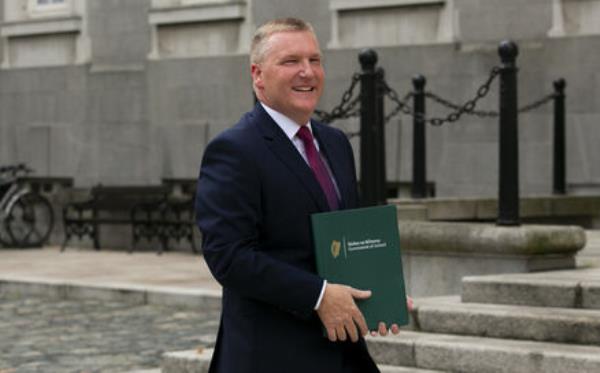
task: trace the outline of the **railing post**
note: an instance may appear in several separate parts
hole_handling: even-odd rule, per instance
[[[376,167],[376,175],[375,179],[377,184],[375,188],[377,192],[377,204],[382,205],[387,203],[387,190],[385,140],[385,88],[384,84],[385,78],[385,70],[381,67],[377,67],[377,106],[375,132],[375,146],[376,162],[374,166]]]
[[[426,138],[425,115],[425,87],[426,81],[425,77],[421,75],[417,75],[412,80],[414,89],[413,104],[413,158],[412,181],[411,192],[412,198],[423,198],[427,197],[426,173]]]
[[[553,82],[555,91],[554,100],[554,118],[553,173],[553,193],[556,194],[562,195],[566,194],[566,152],[565,119],[565,91],[566,83],[564,79],[559,79]]]
[[[497,225],[512,226],[520,224],[519,211],[519,181],[518,148],[518,107],[516,58],[518,54],[518,47],[513,41],[503,41],[498,49],[502,64],[500,70],[500,81],[499,150],[499,192]]]
[[[360,117],[360,175],[361,205],[366,206],[386,204],[385,167],[385,150],[383,142],[383,118],[379,118],[378,112],[382,105],[378,101],[378,90],[380,73],[376,70],[377,54],[373,49],[365,49],[359,53],[359,60],[362,69],[360,99],[361,108]]]

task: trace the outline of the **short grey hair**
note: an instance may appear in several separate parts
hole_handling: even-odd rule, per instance
[[[276,33],[282,32],[305,31],[315,34],[313,26],[309,23],[301,19],[289,17],[290,18],[281,18],[272,20],[267,22],[258,28],[254,34],[251,45],[250,52],[250,64],[261,62],[267,50],[267,41],[270,36]]]

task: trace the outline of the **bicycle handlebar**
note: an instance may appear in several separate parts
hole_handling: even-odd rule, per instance
[[[10,174],[10,176],[15,177],[19,174],[28,174],[33,172],[33,169],[29,168],[26,164],[22,163],[19,164],[6,166],[0,166],[0,174],[4,174],[5,173]]]

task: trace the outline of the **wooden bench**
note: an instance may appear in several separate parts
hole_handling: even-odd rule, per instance
[[[194,231],[197,229],[195,223],[195,211],[194,207],[197,179],[193,178],[172,178],[162,178],[160,183],[169,189],[169,196],[163,214],[163,225],[168,231],[167,237],[176,241],[180,241],[186,239],[191,245],[192,249],[196,254],[197,250],[194,241]]]
[[[61,249],[64,250],[69,240],[74,236],[81,238],[88,236],[92,238],[95,250],[100,250],[99,226],[109,224],[132,225],[132,244],[129,252],[132,252],[141,238],[150,239],[157,238],[161,240],[160,253],[168,248],[165,236],[165,226],[161,226],[163,211],[167,202],[169,189],[164,186],[107,186],[99,185],[91,188],[90,197],[84,201],[67,203],[63,208],[63,217],[65,237]],[[170,230],[173,224],[169,223]]]

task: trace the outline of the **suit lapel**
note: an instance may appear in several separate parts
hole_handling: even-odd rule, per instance
[[[295,147],[285,134],[273,120],[264,110],[260,104],[257,104],[253,113],[255,117],[255,122],[267,144],[276,157],[280,159],[297,178],[307,191],[317,206],[321,211],[328,211],[329,209],[325,196],[312,171],[306,163]]]

